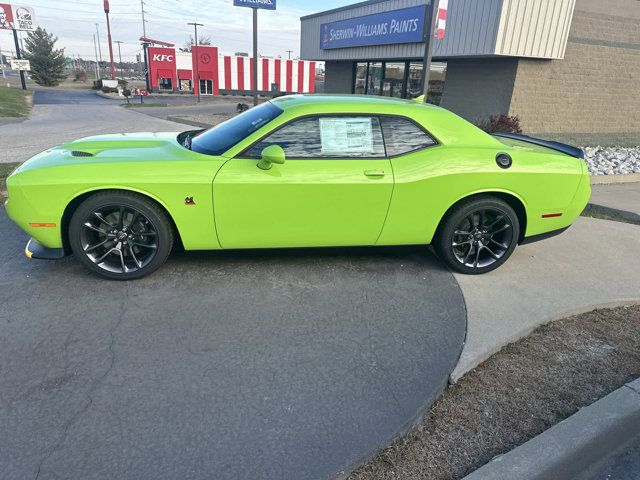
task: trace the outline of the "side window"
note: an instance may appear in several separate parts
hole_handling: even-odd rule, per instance
[[[436,141],[432,138],[413,122],[407,119],[399,117],[381,117],[387,154],[389,156],[395,156],[435,145]]]
[[[254,145],[244,153],[244,156],[252,158],[260,158],[262,150],[267,147],[273,145],[279,145],[285,152],[286,157],[293,158],[315,158],[321,156],[321,150],[320,134],[317,117],[312,117],[295,121],[279,129]]]
[[[385,157],[384,145],[380,122],[377,117],[359,116],[328,116],[319,118],[322,155],[324,157],[357,158],[378,158]]]
[[[263,149],[274,144],[282,147],[285,152],[286,157],[293,159],[350,158],[385,158],[385,152],[381,126],[378,117],[358,116],[322,116],[301,119],[288,124],[257,143],[244,153],[244,157],[259,158]]]

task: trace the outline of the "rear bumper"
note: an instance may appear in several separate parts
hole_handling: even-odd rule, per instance
[[[30,259],[36,259],[53,260],[60,259],[66,256],[64,249],[60,248],[48,248],[42,245],[32,238],[31,238],[27,244],[25,248],[25,256]]]

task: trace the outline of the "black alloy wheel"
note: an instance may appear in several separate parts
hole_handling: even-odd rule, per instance
[[[506,202],[494,197],[483,196],[460,203],[447,215],[439,229],[434,245],[438,254],[450,268],[461,273],[474,274],[484,273],[495,269],[505,262],[517,245],[520,229],[518,218],[514,211]]]
[[[88,269],[106,278],[126,280],[140,278],[154,271],[164,263],[173,245],[173,231],[165,213],[153,202],[137,194],[126,192],[101,192],[90,197],[78,207],[71,219],[69,229],[69,241],[74,254]]]

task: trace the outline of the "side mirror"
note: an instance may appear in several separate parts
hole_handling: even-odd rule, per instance
[[[273,164],[284,164],[285,160],[285,153],[283,149],[278,145],[272,145],[263,149],[261,153],[261,160],[257,163],[258,168],[263,170],[267,170],[271,169]]]

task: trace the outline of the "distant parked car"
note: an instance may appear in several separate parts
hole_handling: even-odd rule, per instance
[[[516,134],[490,135],[442,108],[419,102],[378,97],[299,95],[278,98],[253,108],[211,129],[171,133],[145,133],[94,136],[67,143],[38,154],[18,168],[7,180],[9,216],[32,237],[25,250],[31,258],[58,258],[71,253],[90,270],[109,279],[135,279],[151,273],[163,264],[176,243],[188,250],[329,246],[431,244],[450,269],[471,274],[488,272],[503,264],[517,246],[565,230],[582,211],[590,195],[589,177],[579,149]]]

